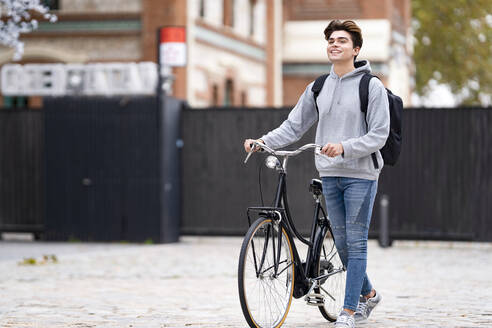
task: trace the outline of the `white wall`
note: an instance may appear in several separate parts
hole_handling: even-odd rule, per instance
[[[199,27],[195,27],[194,21],[199,17],[200,0],[188,0],[188,27],[187,31],[188,49],[187,100],[193,106],[198,107],[211,106],[208,102],[197,97],[197,93],[207,93],[211,92],[209,88],[213,83],[217,83],[219,88],[223,90],[227,76],[229,70],[234,71],[235,91],[246,91],[248,104],[252,106],[266,106],[266,62],[250,59],[246,57],[213,45],[200,42],[197,35]],[[258,0],[254,10],[256,26],[254,30],[254,35],[250,37],[250,0],[235,0],[234,25],[231,31],[243,38],[247,39],[251,37],[260,44],[264,44],[266,37],[266,0]],[[205,0],[205,17],[203,18],[206,23],[223,29],[223,0]],[[278,73],[281,79],[281,62],[279,58]],[[283,10],[280,4],[279,10]],[[243,42],[236,39],[235,42]],[[241,52],[239,48],[235,51]]]
[[[249,15],[250,7],[249,0],[235,0],[234,17],[234,24],[233,28],[235,33],[244,37],[249,37],[250,19]]]
[[[205,93],[209,92],[208,85],[215,81],[219,82],[219,87],[223,88],[225,83],[228,71],[231,70],[235,72],[234,78],[236,91],[244,91],[247,93],[248,103],[254,106],[262,106],[266,104],[266,89],[265,91],[266,68],[264,64],[238,56],[225,51],[219,51],[214,47],[199,43],[195,43],[192,61],[195,64],[189,69],[192,78],[188,80],[189,86],[191,90],[189,101],[192,106],[203,106],[210,105],[199,100],[194,96],[196,91]],[[206,69],[206,74],[203,70]]]
[[[60,0],[60,7],[62,11],[78,11],[76,12],[92,11],[109,13],[120,12],[141,12],[141,0]]]
[[[258,0],[256,4],[255,11],[255,23],[256,21],[255,33],[253,37],[255,41],[263,45],[266,43],[267,36],[266,34],[267,32],[266,1],[276,1],[274,0]],[[276,9],[282,14],[282,6]],[[279,50],[280,52],[280,47]]]
[[[41,58],[50,53],[55,53],[64,54],[64,59],[58,59],[68,63],[73,62],[82,62],[89,61],[93,62],[102,61],[133,61],[138,60],[141,56],[141,46],[139,36],[120,36],[112,38],[94,38],[80,36],[82,37],[60,38],[41,37],[30,39],[26,44],[26,55]]]
[[[258,0],[254,8],[254,17],[255,26],[253,36],[250,35],[250,26],[251,22],[250,17],[250,0],[235,0],[234,15],[234,25],[232,29],[237,35],[246,38],[252,37],[254,41],[264,45],[266,38],[266,0]],[[212,26],[223,27],[223,0],[205,0],[204,21]],[[188,4],[190,9],[189,14],[194,19],[199,17],[200,4],[200,0],[189,0]]]

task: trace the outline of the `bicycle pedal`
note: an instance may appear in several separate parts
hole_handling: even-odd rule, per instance
[[[313,294],[309,294],[305,296],[305,300],[308,306],[309,305],[316,306],[320,306],[324,305],[325,299],[323,295],[314,293]]]

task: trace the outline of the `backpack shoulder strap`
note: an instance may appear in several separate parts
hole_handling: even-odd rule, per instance
[[[317,113],[318,113],[319,116],[319,109],[317,103],[317,98],[323,86],[326,79],[329,75],[330,74],[325,74],[320,76],[315,80],[315,81],[311,89],[314,95],[314,101]]]
[[[369,95],[369,85],[371,78],[376,77],[371,74],[367,73],[365,73],[362,77],[360,81],[359,88],[360,108],[363,113],[364,113],[366,124],[366,130],[368,130],[367,116],[367,112]],[[371,157],[375,168],[378,169],[379,167],[375,153],[371,153]]]
[[[365,73],[362,77],[360,81],[359,87],[360,107],[362,112],[366,113],[367,112],[369,93],[369,87],[370,79],[375,76],[369,73]]]

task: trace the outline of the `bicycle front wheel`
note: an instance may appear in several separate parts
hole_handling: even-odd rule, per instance
[[[290,241],[285,231],[281,226],[270,219],[260,218],[249,229],[244,239],[240,253],[238,271],[238,285],[240,301],[244,317],[251,328],[277,328],[283,324],[290,308],[293,294],[294,272],[293,253]],[[279,254],[278,238],[281,238],[280,256],[277,263],[275,257]]]
[[[343,307],[343,304],[345,295],[346,271],[340,258],[336,248],[333,236],[330,229],[327,229],[323,240],[323,244],[320,253],[318,265],[318,277],[323,275],[332,274],[320,281],[321,285],[320,288],[316,288],[316,293],[320,293],[324,298],[324,304],[318,307],[321,313],[327,320],[332,322],[336,320]]]

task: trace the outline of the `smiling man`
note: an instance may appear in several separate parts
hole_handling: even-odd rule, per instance
[[[363,42],[361,31],[355,22],[334,20],[324,29],[328,59],[333,65],[317,96],[313,92],[314,81],[308,85],[286,120],[278,127],[257,140],[274,149],[284,147],[300,139],[311,126],[317,122],[316,143],[323,146],[320,154],[315,155],[315,162],[323,183],[323,193],[338,252],[347,270],[347,275],[344,304],[336,323],[336,327],[355,327],[355,321],[365,320],[381,299],[381,295],[375,291],[366,273],[367,259],[367,240],[373,205],[377,190],[377,181],[384,163],[379,151],[384,145],[389,134],[390,118],[387,92],[378,78],[370,79],[367,113],[362,113],[359,95],[359,84],[363,75],[372,72],[368,61],[355,61]],[[245,150],[249,153],[252,139],[247,139],[244,143]],[[375,152],[375,158],[370,157]]]

